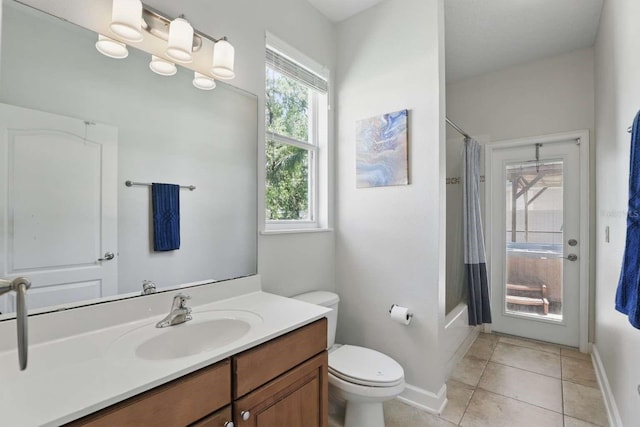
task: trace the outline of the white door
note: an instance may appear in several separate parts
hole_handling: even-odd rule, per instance
[[[587,258],[581,248],[588,242],[582,242],[581,230],[581,181],[580,140],[575,138],[537,142],[529,140],[521,144],[491,147],[486,154],[489,158],[487,166],[488,182],[490,186],[487,207],[491,210],[489,230],[491,301],[494,331],[576,347],[581,345],[582,310],[587,310],[582,304],[585,291],[581,289],[581,264],[586,265]]]
[[[117,129],[76,119],[8,105],[0,104],[0,225],[0,277],[9,279],[20,276],[27,276],[33,282],[28,294],[29,309],[33,309],[113,295],[117,292],[117,256],[110,260],[98,261],[109,252],[117,254]],[[14,312],[14,298],[11,292],[0,299],[0,312]]]

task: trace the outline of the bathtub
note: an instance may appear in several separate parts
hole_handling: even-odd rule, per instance
[[[450,312],[445,317],[445,325],[441,358],[445,367],[446,379],[449,379],[457,362],[462,359],[480,332],[480,326],[468,326],[468,313],[466,303],[460,303]]]

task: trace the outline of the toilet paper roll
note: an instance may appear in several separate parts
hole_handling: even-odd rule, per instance
[[[411,321],[413,315],[409,312],[409,308],[400,306],[394,304],[391,308],[390,315],[391,319],[397,322],[408,326]]]

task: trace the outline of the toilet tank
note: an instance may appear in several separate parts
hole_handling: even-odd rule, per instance
[[[314,291],[312,292],[304,293],[291,298],[326,307],[332,310],[332,311],[326,314],[328,320],[327,331],[327,348],[331,348],[335,342],[335,337],[337,322],[339,296],[333,292],[323,291]]]

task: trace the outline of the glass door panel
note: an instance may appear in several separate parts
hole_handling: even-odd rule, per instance
[[[563,322],[563,225],[564,209],[563,160],[548,160],[540,162],[517,162],[505,164],[506,218],[505,272],[504,277],[505,314],[519,316],[541,318],[559,322]]]

